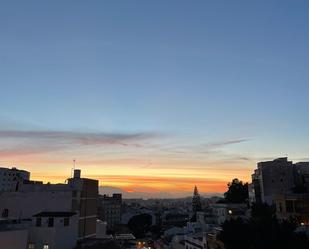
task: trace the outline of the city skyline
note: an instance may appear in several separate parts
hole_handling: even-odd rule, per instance
[[[74,158],[77,163],[76,167],[82,169],[84,176],[100,180],[100,185],[123,189],[129,193],[148,193],[152,196],[180,196],[184,193],[192,193],[195,184],[202,194],[225,192],[227,183],[236,177],[248,182],[257,162],[287,156],[294,161],[309,161],[308,99],[309,59],[309,31],[308,2],[274,1],[219,3],[197,1],[193,4],[185,1],[157,1],[153,3],[139,1],[135,4],[123,2],[120,6],[113,2],[96,1],[92,4],[77,1],[64,3],[60,1],[46,2],[28,1],[17,5],[9,2],[0,4],[0,139],[0,166],[24,169],[31,171],[33,179],[55,182],[64,182],[70,175]]]

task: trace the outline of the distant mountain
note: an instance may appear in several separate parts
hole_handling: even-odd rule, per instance
[[[145,199],[154,198],[169,198],[167,199],[174,198],[178,198],[191,197],[193,193],[189,192],[139,192],[129,192],[124,190],[120,188],[108,186],[100,186],[99,189],[99,193],[103,195],[104,194],[111,195],[114,193],[121,193],[125,199],[141,198]],[[201,196],[204,197],[218,196],[222,196],[222,193],[202,193]]]

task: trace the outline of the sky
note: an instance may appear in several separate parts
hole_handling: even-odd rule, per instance
[[[100,186],[118,189],[128,194],[158,197],[191,195],[195,184],[202,194],[223,193],[226,189],[226,184],[235,177],[248,182],[257,162],[287,155],[293,161],[309,161],[309,131],[308,127],[309,91],[309,4],[308,0],[210,1],[185,1],[179,0],[133,1],[36,1],[0,1],[0,165],[6,167],[14,166],[31,171],[32,179],[54,182],[64,182],[71,174],[74,159],[83,176],[100,179]]]

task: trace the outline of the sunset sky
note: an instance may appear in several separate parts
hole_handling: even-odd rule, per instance
[[[296,161],[309,161],[309,14],[309,0],[274,1],[270,0],[248,1],[184,1],[180,0],[132,1],[29,1],[0,1],[0,166],[9,167],[13,166],[31,171],[33,179],[54,182],[63,182],[70,176],[74,158],[84,177],[99,179],[101,186],[119,188],[128,193],[148,194],[155,197],[184,196],[192,193],[195,184],[202,194],[225,192],[227,182],[236,177],[248,182],[258,161],[284,156]]]

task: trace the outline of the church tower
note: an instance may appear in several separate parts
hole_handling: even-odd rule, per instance
[[[201,203],[200,196],[198,192],[197,186],[195,186],[192,200],[192,209],[194,213],[199,212],[197,211],[201,211]]]

